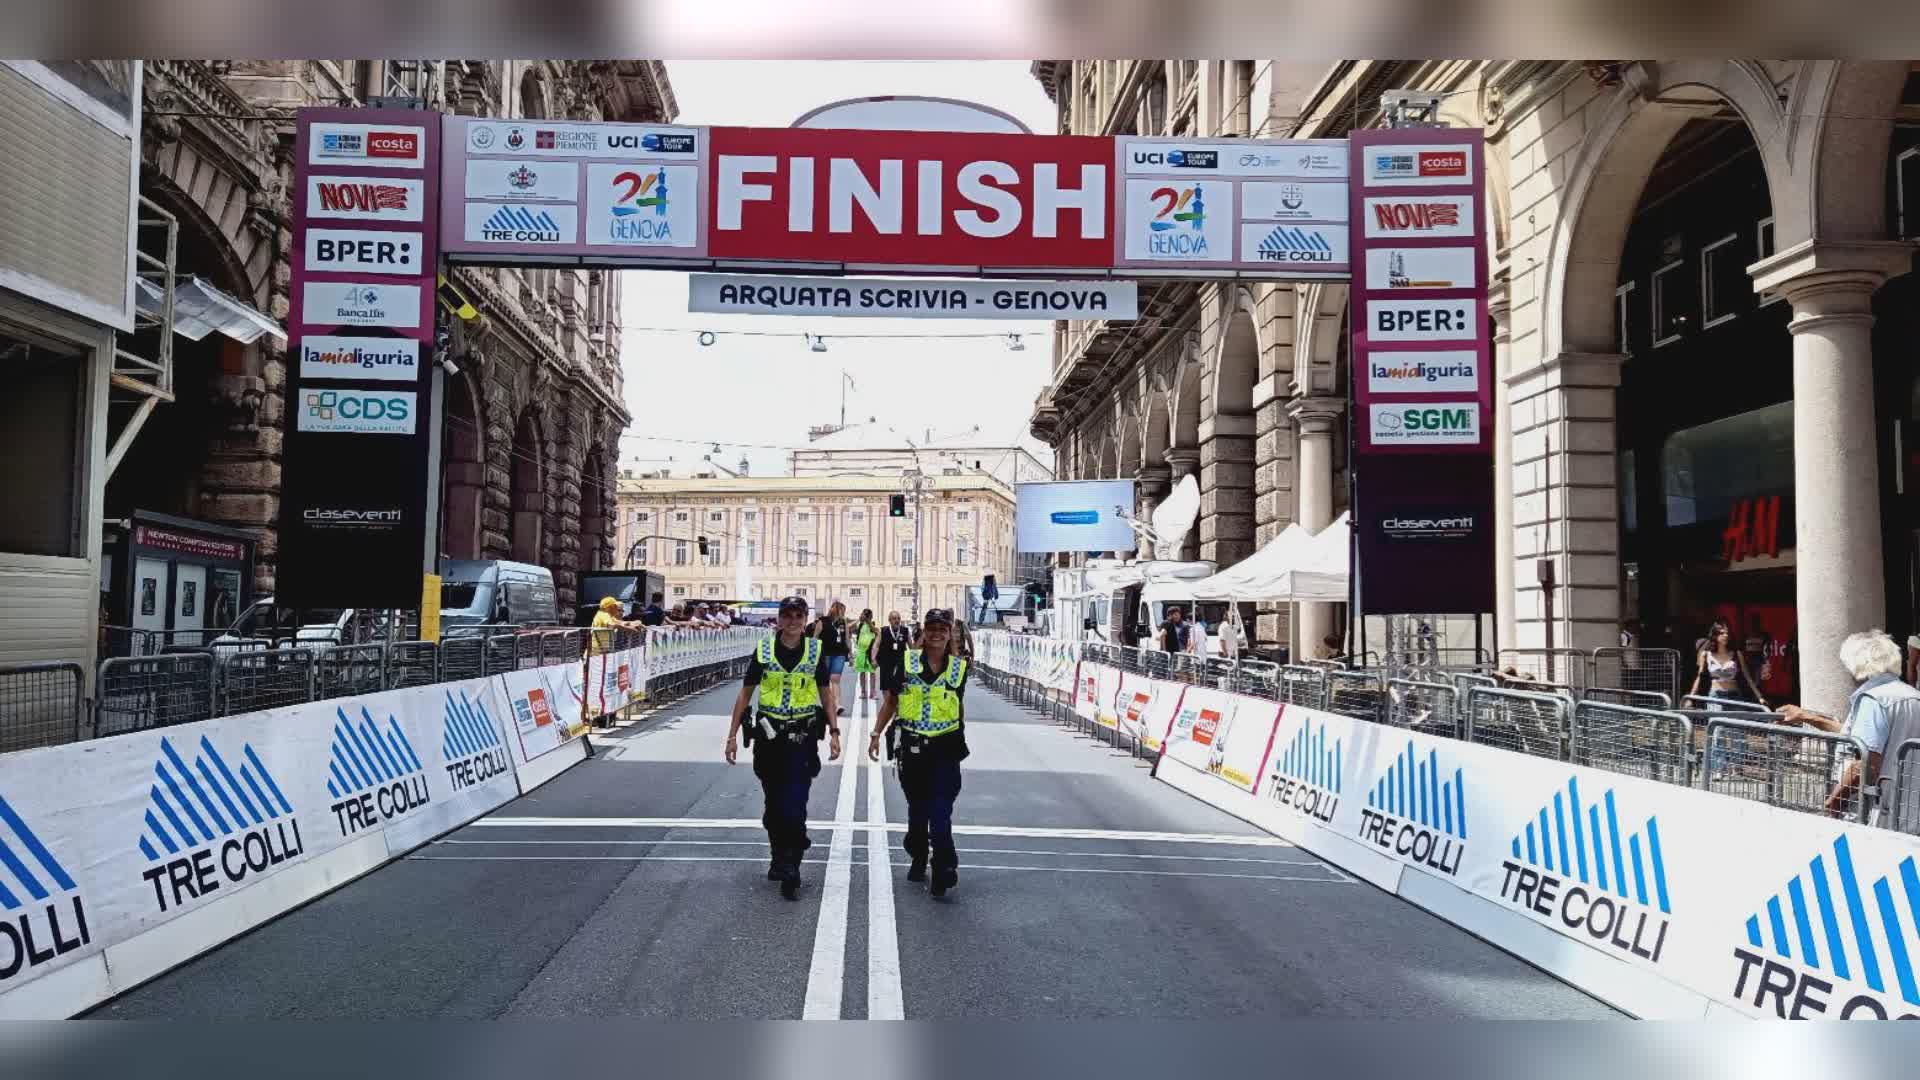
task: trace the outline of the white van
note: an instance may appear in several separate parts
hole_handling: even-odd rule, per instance
[[[444,629],[462,626],[512,624],[526,628],[559,626],[557,593],[550,570],[536,565],[492,560],[444,560],[441,566],[441,621]]]

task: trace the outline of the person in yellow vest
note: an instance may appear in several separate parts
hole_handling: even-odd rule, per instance
[[[932,873],[930,895],[940,898],[957,885],[957,855],[951,834],[953,806],[961,788],[960,764],[969,754],[965,739],[963,698],[970,662],[951,651],[954,621],[951,610],[931,609],[924,614],[920,648],[905,653],[899,685],[887,690],[867,752],[877,762],[886,731],[897,724],[899,735],[896,750],[901,785],[908,801],[909,819],[903,845],[911,861],[907,877],[910,882],[926,881],[930,858]]]
[[[808,604],[804,597],[790,596],[780,602],[775,632],[758,643],[734,706],[724,749],[725,761],[735,764],[740,734],[750,708],[756,713],[747,730],[753,751],[753,769],[762,786],[764,798],[763,821],[772,855],[767,877],[780,882],[782,897],[797,900],[802,855],[811,844],[806,832],[806,814],[811,782],[822,769],[817,742],[830,731],[830,760],[837,760],[841,752],[835,682],[827,677],[823,642],[806,633]]]

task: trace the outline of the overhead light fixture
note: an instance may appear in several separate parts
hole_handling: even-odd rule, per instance
[[[819,353],[828,351],[823,337],[819,335],[811,335],[811,351]]]
[[[1025,351],[1026,347],[1022,338],[1019,334],[1008,334],[1008,350],[1014,352]]]

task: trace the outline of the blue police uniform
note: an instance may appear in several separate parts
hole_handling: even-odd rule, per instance
[[[911,650],[905,654],[894,726],[899,729],[897,756],[900,781],[908,803],[908,825],[903,844],[914,865],[908,876],[915,881],[931,858],[934,895],[941,895],[957,882],[957,856],[951,832],[953,807],[961,788],[961,763],[968,754],[964,733],[962,697],[970,664],[965,659],[949,654],[944,668],[936,674],[929,671],[923,650]]]

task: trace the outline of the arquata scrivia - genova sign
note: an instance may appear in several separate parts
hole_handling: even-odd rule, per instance
[[[713,127],[469,118],[390,110],[302,110],[296,184],[293,326],[299,362],[290,366],[287,504],[283,509],[283,573],[292,585],[313,581],[299,565],[352,566],[358,582],[377,557],[419,552],[424,504],[435,276],[442,263],[691,270],[691,311],[810,316],[1128,320],[1137,316],[1136,280],[1352,281],[1356,449],[1366,474],[1357,504],[1363,553],[1447,557],[1451,570],[1421,578],[1448,587],[1421,594],[1419,610],[1483,611],[1491,601],[1490,480],[1463,464],[1487,458],[1490,401],[1480,131],[1430,128],[1356,132],[1351,140],[1168,139],[971,131]],[[1396,591],[1369,566],[1368,597]]]

